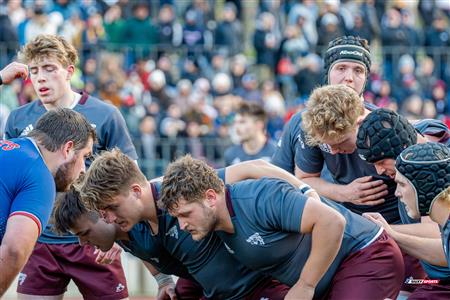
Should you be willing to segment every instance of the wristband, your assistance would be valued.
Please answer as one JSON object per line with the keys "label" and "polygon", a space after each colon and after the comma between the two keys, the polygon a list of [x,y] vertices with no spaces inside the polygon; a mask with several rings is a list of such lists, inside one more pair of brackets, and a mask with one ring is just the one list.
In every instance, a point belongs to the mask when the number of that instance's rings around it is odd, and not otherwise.
{"label": "wristband", "polygon": [[1,72],[0,74],[0,87],[3,83],[3,79],[2,81]]}
{"label": "wristband", "polygon": [[167,275],[162,273],[158,273],[157,275],[154,275],[155,280],[156,280],[159,287],[161,287],[165,286],[169,284],[174,284],[174,283],[173,279],[171,275]]}

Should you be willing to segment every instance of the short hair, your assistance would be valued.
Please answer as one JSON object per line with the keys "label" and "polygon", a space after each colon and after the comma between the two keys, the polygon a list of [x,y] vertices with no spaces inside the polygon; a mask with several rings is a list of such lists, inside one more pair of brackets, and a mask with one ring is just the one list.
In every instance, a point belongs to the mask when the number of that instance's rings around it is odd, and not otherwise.
{"label": "short hair", "polygon": [[97,222],[100,217],[98,213],[90,210],[85,206],[81,200],[79,189],[74,183],[70,188],[68,192],[58,194],[55,203],[55,207],[53,213],[53,221],[56,231],[61,234],[68,232],[74,225],[82,216],[86,216],[95,223]]}
{"label": "short hair", "polygon": [[358,117],[364,115],[364,107],[363,102],[356,92],[351,88],[344,85],[332,85],[328,86],[320,87],[314,90],[306,104],[306,109],[302,114],[302,126],[306,136],[306,140],[309,145],[314,146],[320,145],[326,139],[330,139],[335,140],[340,139],[346,134],[356,129],[357,121]]}
{"label": "short hair", "polygon": [[267,123],[267,118],[268,120],[267,114],[263,107],[260,105],[255,103],[249,102],[251,103],[245,102],[241,102],[235,114],[239,114],[244,116],[247,115],[255,118],[256,120],[261,121],[265,124]]}
{"label": "short hair", "polygon": [[62,66],[66,67],[70,65],[75,65],[78,60],[78,56],[77,51],[74,46],[69,43],[66,39],[61,36],[46,34],[41,34],[31,41],[26,44],[23,48],[19,54],[20,59],[27,63],[27,64],[34,60],[39,60],[43,58],[54,57],[60,62]]}
{"label": "short hair", "polygon": [[69,108],[57,108],[48,111],[38,119],[34,129],[27,135],[34,139],[49,151],[54,152],[62,147],[66,143],[69,141],[73,141],[75,150],[77,151],[83,149],[91,138],[95,143],[96,137],[96,133],[94,128],[83,115]]}
{"label": "short hair", "polygon": [[135,183],[146,184],[147,180],[134,161],[116,148],[111,151],[105,151],[96,157],[87,171],[81,189],[81,194],[82,200],[88,208],[96,210],[104,209],[111,201],[115,197],[119,195],[127,195],[132,184]]}
{"label": "short hair", "polygon": [[162,190],[160,198],[158,202],[159,207],[170,211],[178,207],[178,201],[182,199],[188,202],[196,202],[202,200],[206,191],[209,189],[213,189],[216,193],[223,193],[224,184],[223,181],[219,178],[216,171],[204,162],[200,160],[192,158],[190,155],[186,155],[173,162],[167,167],[163,180],[161,190]]}

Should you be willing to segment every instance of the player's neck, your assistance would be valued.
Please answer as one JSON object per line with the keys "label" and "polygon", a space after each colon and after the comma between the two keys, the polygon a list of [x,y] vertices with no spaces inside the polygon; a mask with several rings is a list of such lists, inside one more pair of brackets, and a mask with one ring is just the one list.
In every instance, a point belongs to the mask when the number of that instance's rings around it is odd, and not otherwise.
{"label": "player's neck", "polygon": [[221,198],[217,202],[217,221],[216,225],[214,229],[216,231],[223,231],[233,235],[234,231],[234,226],[232,222],[231,218],[226,202],[225,194],[224,192],[221,196],[217,195]]}
{"label": "player's neck", "polygon": [[115,240],[123,240],[125,241],[130,239],[129,236],[128,232],[125,232],[121,230],[118,228],[116,228],[116,233]]}
{"label": "player's neck", "polygon": [[69,90],[69,91],[62,96],[62,97],[51,103],[43,103],[43,106],[47,109],[45,110],[49,110],[57,108],[73,108],[74,104],[82,97],[78,94],[70,89]]}
{"label": "player's neck", "polygon": [[152,231],[155,235],[158,231],[158,224],[157,209],[154,196],[149,182],[148,181],[146,186],[143,190],[142,201],[144,206],[143,209],[144,212],[143,219],[149,222],[151,226]]}
{"label": "player's neck", "polygon": [[252,155],[259,153],[266,143],[267,142],[267,138],[265,134],[263,133],[257,133],[253,138],[243,143],[242,146],[244,150],[247,154]]}
{"label": "player's neck", "polygon": [[48,150],[42,145],[37,141],[35,141],[36,145],[37,146],[42,157],[48,169],[54,177],[56,173],[56,172],[63,162],[61,162],[59,153],[57,152],[52,152]]}

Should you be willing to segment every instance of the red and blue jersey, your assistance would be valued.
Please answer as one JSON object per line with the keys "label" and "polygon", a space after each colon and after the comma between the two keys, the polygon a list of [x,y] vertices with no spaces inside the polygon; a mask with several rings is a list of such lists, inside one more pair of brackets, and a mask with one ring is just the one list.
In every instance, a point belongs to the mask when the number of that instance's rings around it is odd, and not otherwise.
{"label": "red and blue jersey", "polygon": [[5,232],[8,218],[15,215],[23,215],[33,220],[39,228],[39,235],[47,224],[50,216],[56,195],[56,191],[54,179],[50,171],[47,167],[35,143],[30,138],[18,138],[20,139],[0,140],[0,244]]}

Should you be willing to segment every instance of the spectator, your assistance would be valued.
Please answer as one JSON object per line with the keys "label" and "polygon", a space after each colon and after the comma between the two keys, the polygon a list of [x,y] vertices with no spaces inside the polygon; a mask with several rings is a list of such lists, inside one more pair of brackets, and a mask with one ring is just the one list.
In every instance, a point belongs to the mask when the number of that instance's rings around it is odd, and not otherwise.
{"label": "spectator", "polygon": [[105,38],[108,44],[108,49],[112,51],[119,51],[123,47],[126,40],[125,34],[126,26],[126,22],[122,16],[122,8],[118,5],[113,5],[105,12],[104,20]]}
{"label": "spectator", "polygon": [[164,73],[160,70],[155,70],[149,75],[150,92],[152,99],[158,103],[164,111],[168,110],[169,106],[173,103],[173,100],[171,96],[170,97],[168,92]]}
{"label": "spectator", "polygon": [[260,15],[257,22],[256,29],[253,40],[254,45],[256,52],[256,64],[265,66],[264,70],[265,69],[274,70],[276,63],[276,55],[280,45],[281,38],[276,29],[275,25],[275,18],[271,13],[265,12]]}
{"label": "spectator", "polygon": [[240,144],[232,146],[225,151],[225,166],[229,166],[240,162],[259,158],[270,161],[273,154],[275,152],[276,146],[267,135],[266,126],[267,128],[267,115],[263,108],[258,104],[242,102],[237,111],[234,122],[234,126],[239,143]]}
{"label": "spectator", "polygon": [[227,51],[229,56],[233,56],[241,52],[243,48],[243,31],[242,26],[240,22],[236,16],[236,6],[233,4],[235,3],[227,2],[223,10],[223,19],[218,25],[216,29],[215,36],[215,43],[218,48],[223,48]]}
{"label": "spectator", "polygon": [[158,56],[164,53],[171,52],[171,47],[175,46],[176,47],[180,45],[182,41],[182,26],[177,22],[173,6],[166,4],[159,9],[158,15],[158,23],[157,21],[158,39],[159,45],[164,48],[158,50]]}
{"label": "spectator", "polygon": [[424,45],[430,48],[426,48],[426,52],[427,56],[432,57],[436,70],[438,78],[445,80],[450,79],[450,77],[446,78],[450,73],[450,61],[447,48],[445,48],[450,46],[450,31],[448,27],[448,20],[442,12],[437,11],[434,16],[431,28],[428,29],[425,34],[425,41]]}
{"label": "spectator", "polygon": [[125,41],[127,45],[133,49],[132,54],[131,60],[132,64],[136,59],[148,58],[151,48],[158,43],[158,36],[156,27],[153,24],[149,16],[149,8],[147,2],[136,2],[133,7],[133,17],[126,22],[125,33]]}

